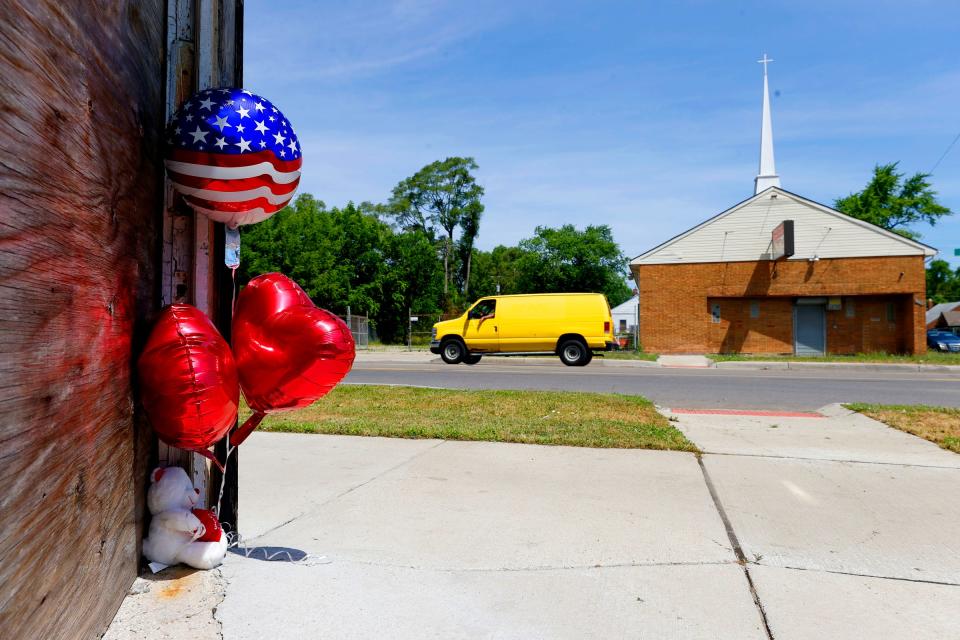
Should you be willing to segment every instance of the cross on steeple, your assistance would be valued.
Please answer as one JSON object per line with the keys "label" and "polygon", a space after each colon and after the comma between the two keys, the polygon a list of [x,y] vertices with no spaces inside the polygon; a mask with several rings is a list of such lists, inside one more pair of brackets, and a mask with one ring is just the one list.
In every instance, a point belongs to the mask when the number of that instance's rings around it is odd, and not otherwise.
{"label": "cross on steeple", "polygon": [[767,64],[775,61],[774,60],[769,58],[768,58],[766,53],[764,53],[762,59],[756,62],[760,63],[764,65],[764,74],[766,77],[767,73]]}

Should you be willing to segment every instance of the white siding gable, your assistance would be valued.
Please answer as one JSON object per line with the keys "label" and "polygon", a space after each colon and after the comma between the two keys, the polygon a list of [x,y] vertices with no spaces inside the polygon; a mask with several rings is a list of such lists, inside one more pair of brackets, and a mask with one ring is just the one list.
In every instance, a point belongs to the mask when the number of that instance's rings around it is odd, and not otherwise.
{"label": "white siding gable", "polygon": [[611,313],[614,325],[614,331],[620,332],[621,321],[625,321],[625,326],[630,327],[636,325],[638,320],[638,312],[639,296],[634,296],[629,300],[611,309]]}
{"label": "white siding gable", "polygon": [[836,258],[882,256],[935,255],[936,250],[828,208],[777,188],[771,188],[634,259],[631,264],[655,264],[770,260],[772,230],[784,220],[793,220],[795,232],[795,255],[789,259]]}
{"label": "white siding gable", "polygon": [[635,294],[631,299],[612,308],[610,312],[614,315],[621,314],[635,314],[639,301],[639,296]]}

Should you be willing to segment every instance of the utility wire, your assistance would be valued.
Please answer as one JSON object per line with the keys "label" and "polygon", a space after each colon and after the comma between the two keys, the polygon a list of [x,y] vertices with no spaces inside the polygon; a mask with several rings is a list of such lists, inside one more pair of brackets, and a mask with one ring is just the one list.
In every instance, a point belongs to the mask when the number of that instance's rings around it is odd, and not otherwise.
{"label": "utility wire", "polygon": [[932,169],[927,173],[932,174],[942,161],[947,155],[960,138],[960,132],[957,135],[949,145],[934,165]]}

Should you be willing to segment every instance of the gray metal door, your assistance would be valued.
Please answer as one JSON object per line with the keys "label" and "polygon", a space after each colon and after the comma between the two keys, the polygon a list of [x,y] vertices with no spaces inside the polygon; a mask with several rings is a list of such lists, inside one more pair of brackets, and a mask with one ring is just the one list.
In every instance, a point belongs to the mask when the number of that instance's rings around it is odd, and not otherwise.
{"label": "gray metal door", "polygon": [[794,327],[795,355],[824,355],[826,343],[825,329],[825,307],[821,305],[796,305],[794,309]]}

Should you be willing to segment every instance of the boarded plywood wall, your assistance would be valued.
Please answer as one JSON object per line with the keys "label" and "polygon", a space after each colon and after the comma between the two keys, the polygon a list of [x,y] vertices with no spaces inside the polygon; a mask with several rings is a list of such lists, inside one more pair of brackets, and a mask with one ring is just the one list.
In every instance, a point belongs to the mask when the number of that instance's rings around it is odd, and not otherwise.
{"label": "boarded plywood wall", "polygon": [[162,201],[161,133],[164,115],[164,32],[167,4],[161,0],[96,1],[0,0],[0,257],[0,638],[94,638],[109,622],[137,571],[143,511],[144,480],[151,435],[136,415],[131,377],[132,363],[158,302],[159,224]]}

